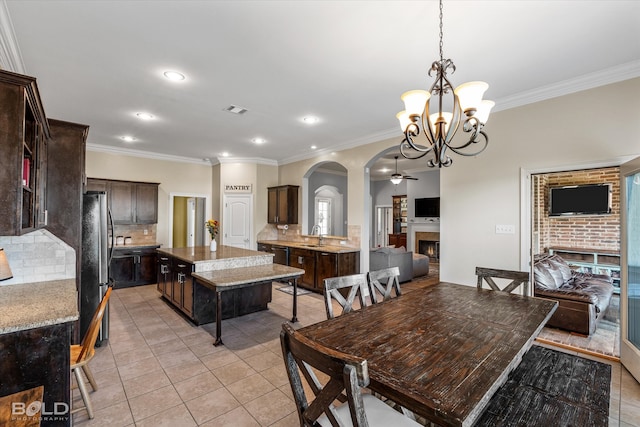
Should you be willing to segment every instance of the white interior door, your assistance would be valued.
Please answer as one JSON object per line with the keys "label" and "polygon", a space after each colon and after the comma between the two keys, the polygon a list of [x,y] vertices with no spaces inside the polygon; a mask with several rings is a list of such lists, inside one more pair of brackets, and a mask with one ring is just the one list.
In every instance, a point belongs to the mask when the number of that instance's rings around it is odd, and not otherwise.
{"label": "white interior door", "polygon": [[640,382],[640,157],[622,165],[620,170],[621,182],[621,297],[620,305],[621,309],[621,341],[620,345],[621,355],[620,361],[636,379]]}
{"label": "white interior door", "polygon": [[388,236],[391,232],[392,228],[392,206],[376,206],[376,216],[375,245],[378,247],[383,247],[388,246]]}
{"label": "white interior door", "polygon": [[252,219],[253,211],[252,204],[253,196],[250,194],[243,194],[239,195],[224,195],[224,208],[222,225],[223,241],[224,245],[248,249],[255,248],[255,243],[253,238],[252,225]]}
{"label": "white interior door", "polygon": [[196,203],[195,198],[188,198],[187,201],[187,228],[186,226],[187,234],[187,247],[195,247],[195,235],[196,207]]}

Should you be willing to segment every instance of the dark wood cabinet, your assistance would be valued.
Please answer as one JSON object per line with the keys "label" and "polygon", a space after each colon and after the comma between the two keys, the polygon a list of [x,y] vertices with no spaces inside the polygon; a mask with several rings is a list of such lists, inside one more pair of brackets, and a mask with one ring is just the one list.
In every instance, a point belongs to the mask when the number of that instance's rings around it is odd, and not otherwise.
{"label": "dark wood cabinet", "polygon": [[137,183],[134,185],[135,197],[135,212],[134,223],[139,224],[150,224],[157,223],[158,189],[158,184],[150,183]]}
{"label": "dark wood cabinet", "polygon": [[173,294],[171,300],[174,304],[188,315],[193,314],[193,279],[191,274],[195,269],[195,265],[184,261],[173,258],[173,271],[172,278]]}
{"label": "dark wood cabinet", "polygon": [[148,248],[115,248],[110,267],[110,273],[111,277],[115,282],[114,287],[119,288],[143,285],[155,283],[158,278],[157,267],[157,263],[155,247]]}
{"label": "dark wood cabinet", "polygon": [[108,195],[108,203],[114,223],[126,225],[135,224],[150,224],[157,223],[158,189],[159,184],[155,183],[124,181],[89,178],[87,181],[87,190],[98,191],[106,191]]}
{"label": "dark wood cabinet", "polygon": [[295,248],[291,248],[289,255],[289,265],[296,268],[304,269],[305,271],[304,275],[298,280],[298,285],[309,288],[315,288],[316,256],[314,251],[306,249]]}
{"label": "dark wood cabinet", "polygon": [[320,292],[324,292],[324,279],[331,277],[345,276],[347,275],[359,273],[359,252],[339,253],[324,252],[318,251],[316,254],[316,266],[315,289]]}
{"label": "dark wood cabinet", "polygon": [[134,219],[135,200],[131,182],[113,181],[108,182],[108,203],[114,224],[134,224]]}
{"label": "dark wood cabinet", "polygon": [[0,187],[2,187],[2,197],[0,201],[0,235],[19,235],[32,231],[46,223],[46,198],[47,142],[50,137],[49,126],[44,113],[35,78],[0,70]]}
{"label": "dark wood cabinet", "polygon": [[401,247],[405,247],[406,249],[407,241],[407,234],[405,233],[399,233],[397,234],[390,234],[388,235],[389,241],[389,245],[392,245],[398,248]]}
{"label": "dark wood cabinet", "polygon": [[171,299],[172,295],[172,263],[170,258],[161,254],[157,254],[157,288],[160,293],[168,299]]}
{"label": "dark wood cabinet", "polygon": [[298,224],[298,192],[299,186],[287,185],[282,186],[272,187],[268,187],[268,223],[273,224]]}

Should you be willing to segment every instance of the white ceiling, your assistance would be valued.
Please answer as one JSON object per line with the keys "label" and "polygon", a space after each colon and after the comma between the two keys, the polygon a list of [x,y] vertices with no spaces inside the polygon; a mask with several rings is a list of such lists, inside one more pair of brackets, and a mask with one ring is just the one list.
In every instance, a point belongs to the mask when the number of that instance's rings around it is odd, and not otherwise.
{"label": "white ceiling", "polygon": [[[47,116],[90,125],[88,142],[93,146],[215,161],[225,150],[233,158],[251,158],[281,164],[306,158],[318,152],[334,150],[393,137],[401,138],[395,114],[404,107],[398,97],[405,90],[430,87],[427,70],[438,55],[438,2],[432,1],[110,1],[6,0],[5,8],[11,21],[24,70],[17,70],[37,77]],[[640,1],[517,1],[446,0],[444,6],[444,56],[453,59],[458,70],[450,77],[454,85],[471,80],[485,80],[491,85],[484,97],[497,101],[496,111],[563,94],[640,75]],[[168,81],[161,76],[164,70],[178,70],[188,77],[181,84]],[[233,115],[222,110],[232,104],[249,109],[245,115]],[[300,122],[305,115],[317,116],[321,122],[311,126]],[[155,120],[141,121],[134,115],[142,111],[155,115]],[[132,134],[138,140],[127,144],[119,137]],[[259,147],[250,141],[258,136],[268,140]],[[6,24],[1,42],[11,44]],[[393,154],[387,158],[387,166],[393,168]],[[399,168],[415,170],[415,165]]]}

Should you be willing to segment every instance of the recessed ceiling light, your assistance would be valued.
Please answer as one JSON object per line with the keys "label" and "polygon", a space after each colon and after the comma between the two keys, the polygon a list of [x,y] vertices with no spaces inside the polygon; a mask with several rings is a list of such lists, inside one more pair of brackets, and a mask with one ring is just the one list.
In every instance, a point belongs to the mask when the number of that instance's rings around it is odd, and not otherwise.
{"label": "recessed ceiling light", "polygon": [[230,154],[227,152],[222,152],[221,155],[223,157],[229,157]]}
{"label": "recessed ceiling light", "polygon": [[262,144],[266,143],[266,140],[264,138],[256,137],[251,140],[252,142],[259,145]]}
{"label": "recessed ceiling light", "polygon": [[307,124],[314,124],[318,122],[320,120],[316,117],[312,116],[307,116],[303,118],[302,121]]}
{"label": "recessed ceiling light", "polygon": [[135,114],[137,117],[143,120],[151,120],[155,117],[153,115],[145,112],[139,112]]}
{"label": "recessed ceiling light", "polygon": [[317,149],[317,146],[316,145],[312,145],[310,148],[313,150]]}
{"label": "recessed ceiling light", "polygon": [[165,71],[163,74],[166,78],[172,81],[180,81],[185,80],[185,75],[176,71]]}
{"label": "recessed ceiling light", "polygon": [[385,167],[383,168],[381,168],[380,171],[382,173],[386,173],[391,171],[392,170]]}
{"label": "recessed ceiling light", "polygon": [[121,139],[126,142],[132,142],[136,140],[136,138],[132,136],[126,135],[127,136],[122,136]]}

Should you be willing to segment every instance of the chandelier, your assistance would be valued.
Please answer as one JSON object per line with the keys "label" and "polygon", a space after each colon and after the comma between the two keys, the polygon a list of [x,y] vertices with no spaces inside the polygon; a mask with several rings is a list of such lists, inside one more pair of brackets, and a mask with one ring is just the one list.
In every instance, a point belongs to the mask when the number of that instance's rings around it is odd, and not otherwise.
{"label": "chandelier", "polygon": [[[492,101],[481,99],[488,87],[488,83],[476,81],[461,84],[454,90],[447,76],[448,71],[455,72],[456,68],[451,59],[443,59],[443,4],[439,1],[439,47],[440,59],[433,62],[428,74],[431,78],[432,72],[436,72],[435,81],[429,90],[413,90],[403,93],[401,97],[406,109],[396,114],[405,137],[400,146],[400,153],[407,159],[417,159],[431,153],[431,157],[427,163],[429,167],[449,167],[453,161],[447,153],[447,149],[462,156],[474,156],[484,151],[488,144],[488,136],[482,129],[486,123],[491,109],[496,104]],[[453,139],[462,122],[463,131],[470,134],[469,139],[456,145]],[[414,141],[422,133],[427,144],[423,145]],[[437,112],[430,113],[430,104],[437,101]],[[443,109],[447,107],[451,108],[450,112]]]}

